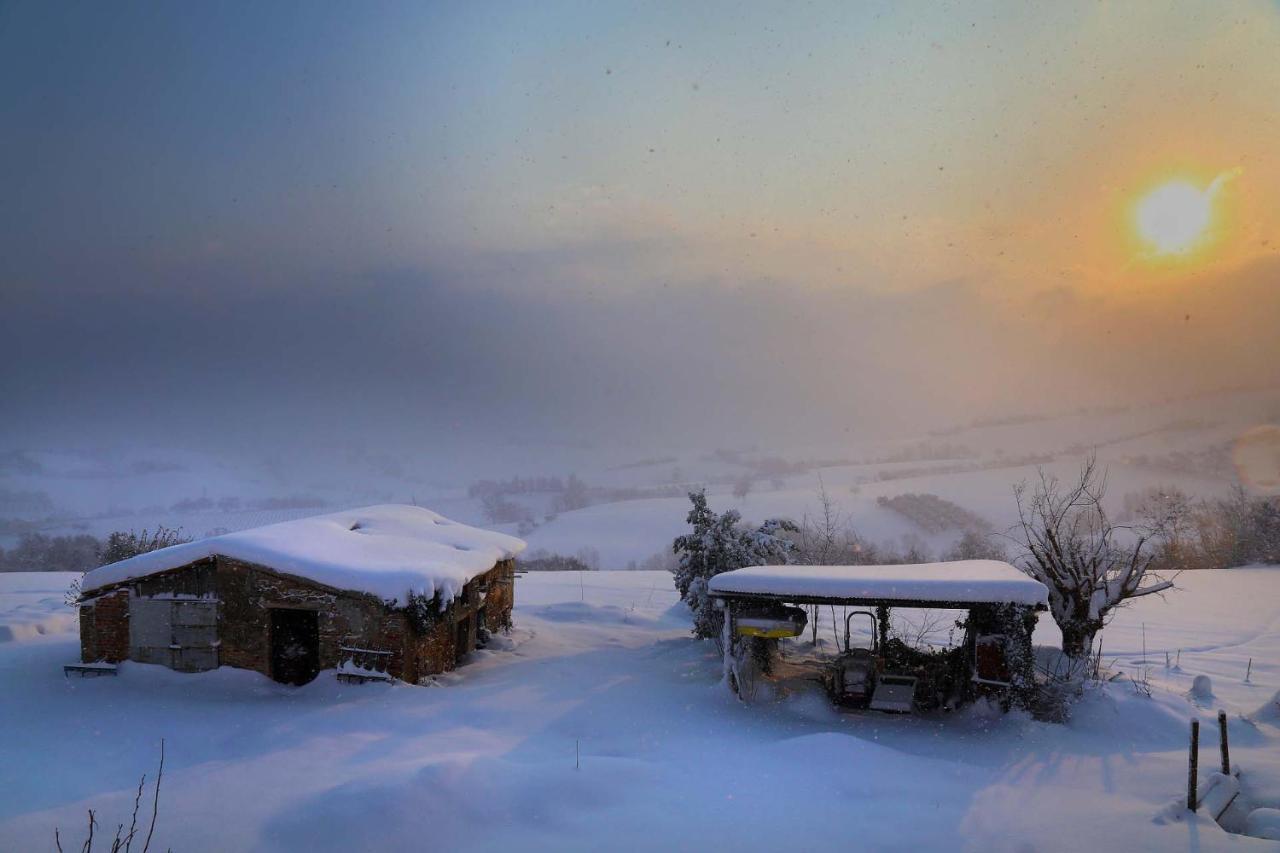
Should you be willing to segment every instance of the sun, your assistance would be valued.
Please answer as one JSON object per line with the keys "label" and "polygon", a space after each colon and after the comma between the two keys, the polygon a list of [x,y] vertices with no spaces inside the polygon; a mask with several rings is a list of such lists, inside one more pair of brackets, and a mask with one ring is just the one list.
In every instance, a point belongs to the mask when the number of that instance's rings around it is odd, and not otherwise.
{"label": "sun", "polygon": [[1221,196],[1224,186],[1242,171],[1237,168],[1219,174],[1206,184],[1184,177],[1167,179],[1141,195],[1132,210],[1134,231],[1142,246],[1142,254],[1152,260],[1166,259],[1174,261],[1198,256],[1221,237],[1224,227]]}
{"label": "sun", "polygon": [[1184,254],[1192,251],[1206,235],[1212,220],[1213,202],[1217,181],[1204,190],[1185,180],[1174,180],[1159,186],[1140,199],[1135,210],[1137,233],[1158,254]]}

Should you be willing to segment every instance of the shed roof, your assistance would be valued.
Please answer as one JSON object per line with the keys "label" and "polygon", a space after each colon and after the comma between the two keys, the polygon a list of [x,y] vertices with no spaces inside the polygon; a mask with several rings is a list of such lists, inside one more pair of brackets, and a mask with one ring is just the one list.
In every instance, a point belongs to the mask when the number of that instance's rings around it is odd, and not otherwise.
{"label": "shed roof", "polygon": [[457,523],[429,510],[415,506],[381,505],[283,522],[172,546],[101,567],[85,575],[81,587],[84,594],[123,582],[182,567],[215,555],[256,564],[336,589],[363,592],[403,606],[411,593],[431,597],[438,591],[444,601],[456,597],[469,580],[522,551],[526,543],[514,537]]}
{"label": "shed roof", "polygon": [[827,602],[863,605],[934,606],[964,607],[986,604],[1011,603],[1039,607],[1047,607],[1048,591],[1046,587],[1008,563],[990,560],[969,560],[952,562],[900,565],[828,566],[753,566],[716,575],[709,581],[710,592],[725,597],[769,598],[801,603]]}

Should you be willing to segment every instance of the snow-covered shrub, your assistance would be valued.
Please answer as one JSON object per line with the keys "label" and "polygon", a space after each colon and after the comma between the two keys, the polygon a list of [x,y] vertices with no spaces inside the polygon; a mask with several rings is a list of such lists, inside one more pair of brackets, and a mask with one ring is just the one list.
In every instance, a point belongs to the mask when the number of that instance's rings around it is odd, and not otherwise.
{"label": "snow-covered shrub", "polygon": [[171,546],[192,541],[181,534],[181,528],[169,528],[159,525],[154,532],[145,529],[141,531],[115,531],[101,544],[91,537],[82,537],[94,543],[95,557],[91,565],[75,567],[82,575],[71,582],[64,596],[65,601],[69,606],[77,607],[80,599],[83,573],[91,569]]}
{"label": "snow-covered shrub", "polygon": [[183,536],[180,528],[168,528],[160,525],[152,532],[145,529],[140,532],[134,531],[117,531],[109,534],[99,555],[99,565],[106,565],[166,547],[191,541],[189,538]]}
{"label": "snow-covered shrub", "polygon": [[794,544],[783,534],[794,533],[798,529],[793,522],[783,519],[770,519],[755,529],[742,525],[740,514],[732,509],[720,515],[710,510],[704,491],[689,492],[692,507],[686,521],[694,528],[691,533],[678,536],[673,543],[673,553],[680,559],[675,574],[676,588],[693,613],[695,637],[718,637],[724,616],[712,606],[708,590],[708,579],[718,574],[751,565],[788,563]]}
{"label": "snow-covered shrub", "polygon": [[424,635],[430,632],[442,615],[443,609],[438,591],[431,596],[427,596],[411,592],[408,596],[407,615],[411,626],[418,635]]}
{"label": "snow-covered shrub", "polygon": [[1016,488],[1020,535],[1026,550],[1020,564],[1022,569],[1048,588],[1050,610],[1063,635],[1063,652],[1072,659],[1081,659],[1089,652],[1097,632],[1106,624],[1114,608],[1130,599],[1171,589],[1174,584],[1151,571],[1157,545],[1162,541],[1163,529],[1120,528],[1112,523],[1104,509],[1105,477],[1098,472],[1095,458],[1091,457],[1084,464],[1077,482],[1067,487],[1042,471],[1035,491],[1028,499],[1024,483]]}
{"label": "snow-covered shrub", "polygon": [[1202,674],[1194,677],[1189,693],[1193,698],[1201,700],[1210,700],[1214,698],[1214,692],[1211,678],[1207,675]]}

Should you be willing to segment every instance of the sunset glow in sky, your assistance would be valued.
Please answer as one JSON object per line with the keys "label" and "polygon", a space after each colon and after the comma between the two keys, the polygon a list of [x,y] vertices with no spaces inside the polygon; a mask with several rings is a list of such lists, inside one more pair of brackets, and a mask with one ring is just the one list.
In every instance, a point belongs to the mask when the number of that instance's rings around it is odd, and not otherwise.
{"label": "sunset glow in sky", "polygon": [[[463,382],[415,390],[427,411],[487,387],[535,408],[597,406],[611,418],[624,400],[648,409],[678,406],[692,384],[719,389],[735,422],[766,416],[748,399],[761,375],[787,389],[789,407],[812,405],[815,392],[797,374],[850,389],[831,417],[865,417],[868,396],[877,411],[942,417],[963,406],[1016,407],[1045,371],[1061,371],[1064,397],[1081,401],[1148,387],[1167,393],[1276,380],[1274,362],[1240,348],[1272,305],[1280,244],[1280,5],[1250,3],[810,4],[787,10],[755,3],[596,4],[592,3],[145,6],[88,4],[71,16],[34,2],[0,7],[0,152],[7,202],[0,211],[0,265],[11,335],[49,374],[100,386],[104,350],[163,384],[181,372],[129,347],[132,334],[94,341],[101,323],[151,329],[149,310],[190,328],[215,317],[238,338],[223,357],[281,361],[278,388],[247,387],[174,337],[179,360],[230,400],[297,393],[301,405],[328,399],[332,389],[301,391],[292,374],[326,378],[348,371],[395,385],[384,365],[429,361]],[[466,345],[499,327],[518,338],[519,357],[465,354]],[[83,316],[84,333],[57,348],[47,327],[51,303]],[[307,339],[266,358],[282,325]],[[960,383],[947,370],[997,379]]]}

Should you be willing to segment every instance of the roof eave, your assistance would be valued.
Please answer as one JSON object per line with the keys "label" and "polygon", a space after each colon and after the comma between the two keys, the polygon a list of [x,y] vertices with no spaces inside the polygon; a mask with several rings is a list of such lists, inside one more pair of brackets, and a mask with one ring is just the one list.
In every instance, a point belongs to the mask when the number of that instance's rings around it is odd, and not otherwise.
{"label": "roof eave", "polygon": [[716,599],[754,600],[800,604],[832,604],[846,606],[874,607],[881,606],[923,608],[968,609],[1009,604],[1029,607],[1038,612],[1048,611],[1046,603],[1028,604],[1014,600],[987,601],[878,597],[852,597],[740,592],[711,590],[709,594]]}

